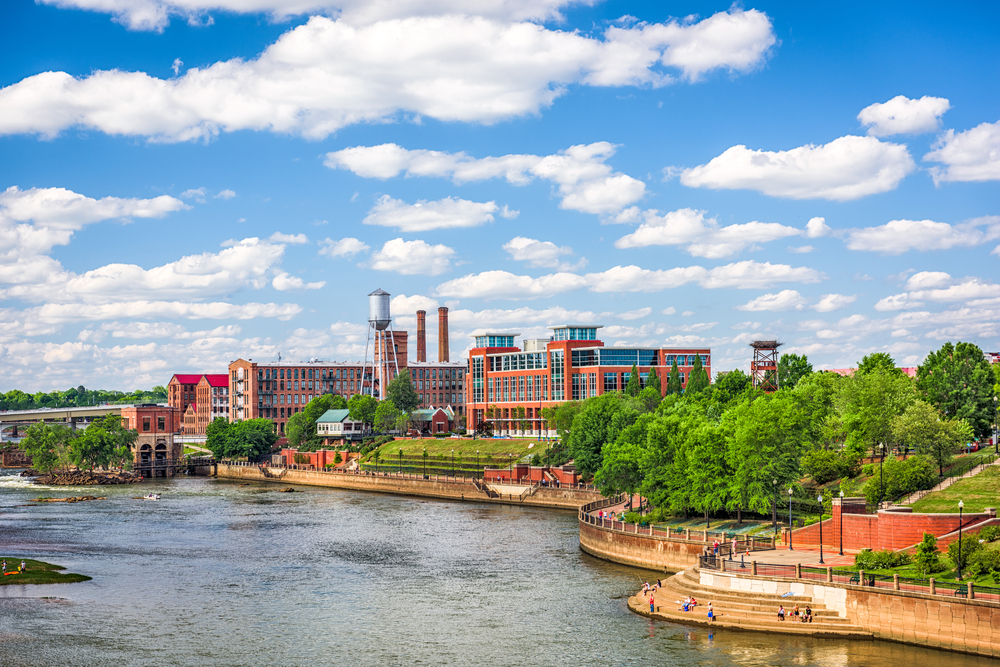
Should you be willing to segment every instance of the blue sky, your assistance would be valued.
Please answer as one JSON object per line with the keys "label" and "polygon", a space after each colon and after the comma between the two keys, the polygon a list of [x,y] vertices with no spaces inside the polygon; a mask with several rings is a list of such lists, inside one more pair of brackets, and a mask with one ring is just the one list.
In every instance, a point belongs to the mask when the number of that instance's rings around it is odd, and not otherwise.
{"label": "blue sky", "polygon": [[[78,385],[125,389],[165,383],[174,372],[222,371],[233,358],[358,360],[364,355],[366,294],[379,286],[394,295],[395,327],[414,330],[414,310],[450,306],[452,358],[460,357],[476,330],[511,330],[538,337],[551,323],[595,323],[607,345],[710,345],[715,370],[748,367],[750,339],[772,335],[822,368],[849,367],[868,352],[885,351],[911,366],[949,339],[1000,350],[1000,9],[985,3],[958,4],[947,14],[931,3],[746,3],[387,0],[12,0],[0,9],[0,348],[5,370],[0,389],[48,390]],[[436,318],[429,317],[430,357],[436,355]]]}

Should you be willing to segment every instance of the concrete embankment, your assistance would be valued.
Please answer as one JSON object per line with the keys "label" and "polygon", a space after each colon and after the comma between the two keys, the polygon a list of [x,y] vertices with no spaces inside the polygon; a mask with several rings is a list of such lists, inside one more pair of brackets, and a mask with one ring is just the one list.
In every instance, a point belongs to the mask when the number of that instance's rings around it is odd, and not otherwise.
{"label": "concrete embankment", "polygon": [[678,572],[698,564],[698,559],[706,547],[705,542],[675,538],[666,538],[641,534],[642,528],[638,528],[638,532],[627,532],[593,525],[580,520],[580,545],[582,550],[596,557],[622,564],[665,572]]}
{"label": "concrete embankment", "polygon": [[435,478],[425,480],[418,476],[348,474],[320,471],[269,468],[267,476],[258,466],[247,466],[218,463],[216,475],[220,478],[303,485],[452,500],[468,501],[573,510],[600,497],[596,491],[565,488],[538,488],[522,499],[519,495],[506,495],[490,497],[470,481]]}

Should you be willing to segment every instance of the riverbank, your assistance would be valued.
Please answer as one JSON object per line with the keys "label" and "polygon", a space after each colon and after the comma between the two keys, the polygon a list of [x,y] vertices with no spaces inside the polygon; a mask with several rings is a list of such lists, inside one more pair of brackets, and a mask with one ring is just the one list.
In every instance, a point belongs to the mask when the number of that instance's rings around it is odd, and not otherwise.
{"label": "riverbank", "polygon": [[[91,580],[91,577],[78,574],[61,572],[65,567],[37,560],[16,558],[11,556],[7,557],[0,556],[0,560],[5,560],[7,564],[7,574],[0,575],[0,586],[19,585],[34,585],[76,583]],[[21,572],[17,571],[23,561],[26,568]]]}
{"label": "riverbank", "polygon": [[431,475],[425,480],[422,476],[396,473],[358,474],[313,470],[297,470],[285,468],[261,468],[255,465],[240,465],[220,463],[215,466],[217,478],[323,487],[429,498],[569,510],[574,510],[601,497],[598,492],[564,487],[506,487],[498,493],[472,480]]}

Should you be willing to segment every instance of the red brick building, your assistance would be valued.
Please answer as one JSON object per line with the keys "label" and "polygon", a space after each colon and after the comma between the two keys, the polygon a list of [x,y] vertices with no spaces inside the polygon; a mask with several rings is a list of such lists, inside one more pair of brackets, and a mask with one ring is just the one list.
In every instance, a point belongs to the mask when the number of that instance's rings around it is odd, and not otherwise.
{"label": "red brick building", "polygon": [[128,405],[121,408],[122,427],[137,430],[138,438],[133,448],[135,465],[139,466],[144,462],[158,460],[179,459],[183,457],[183,445],[174,441],[175,425],[178,421],[178,410],[172,406],[152,405]]}
{"label": "red brick building", "polygon": [[217,417],[229,418],[229,383],[227,374],[175,374],[167,385],[168,393],[168,404],[176,409],[179,416],[174,431],[188,435],[205,435],[208,424]]}
{"label": "red brick building", "polygon": [[680,371],[682,387],[686,387],[695,358],[699,356],[707,374],[711,379],[711,354],[709,348],[654,348],[606,347],[597,337],[598,325],[561,325],[551,327],[553,334],[550,339],[525,340],[522,350],[513,343],[517,333],[488,333],[476,335],[474,347],[469,353],[469,373],[466,391],[468,428],[473,429],[483,421],[492,421],[496,431],[504,434],[555,435],[553,431],[545,431],[541,409],[572,400],[582,400],[609,392],[624,390],[630,378],[632,366],[637,365],[641,387],[646,387],[650,374],[657,374],[664,395],[672,364],[676,360]]}

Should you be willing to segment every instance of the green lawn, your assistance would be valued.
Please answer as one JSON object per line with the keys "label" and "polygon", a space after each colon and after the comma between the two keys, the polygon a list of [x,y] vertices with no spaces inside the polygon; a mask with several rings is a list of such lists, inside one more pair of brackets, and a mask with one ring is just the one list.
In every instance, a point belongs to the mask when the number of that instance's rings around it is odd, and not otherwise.
{"label": "green lawn", "polygon": [[546,443],[538,439],[479,439],[473,440],[468,438],[456,439],[397,439],[382,446],[379,451],[382,459],[397,457],[401,448],[404,458],[421,458],[425,447],[429,457],[439,457],[442,453],[450,460],[452,450],[455,450],[456,462],[460,457],[467,463],[475,464],[477,449],[480,454],[480,462],[485,463],[485,456],[492,456],[495,462],[501,459],[506,462],[508,454],[512,454],[515,460],[527,454],[545,454]]}
{"label": "green lawn", "polygon": [[1000,466],[991,466],[975,476],[958,481],[945,490],[932,493],[913,504],[913,512],[920,512],[958,513],[958,501],[963,500],[965,512],[982,512],[985,507],[1000,507]]}
{"label": "green lawn", "polygon": [[[52,584],[57,583],[75,583],[90,580],[88,576],[78,574],[58,572],[64,569],[64,567],[30,559],[23,559],[26,567],[25,572],[6,576],[0,576],[0,585]],[[8,573],[20,566],[22,559],[13,557],[6,557]]]}

